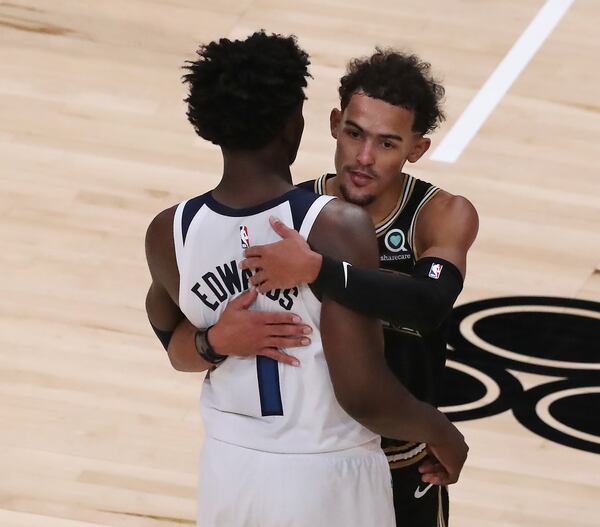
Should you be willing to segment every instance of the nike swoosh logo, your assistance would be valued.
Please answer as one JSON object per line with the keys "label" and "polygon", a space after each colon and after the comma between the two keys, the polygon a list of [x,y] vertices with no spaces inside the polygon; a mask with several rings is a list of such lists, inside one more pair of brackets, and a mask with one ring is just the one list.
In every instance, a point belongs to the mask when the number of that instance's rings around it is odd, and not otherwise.
{"label": "nike swoosh logo", "polygon": [[417,500],[418,499],[425,495],[433,485],[434,484],[430,484],[422,490],[419,485],[414,492],[414,496]]}
{"label": "nike swoosh logo", "polygon": [[344,260],[342,263],[343,264],[344,276],[344,287],[347,288],[348,274],[348,267],[352,265]]}

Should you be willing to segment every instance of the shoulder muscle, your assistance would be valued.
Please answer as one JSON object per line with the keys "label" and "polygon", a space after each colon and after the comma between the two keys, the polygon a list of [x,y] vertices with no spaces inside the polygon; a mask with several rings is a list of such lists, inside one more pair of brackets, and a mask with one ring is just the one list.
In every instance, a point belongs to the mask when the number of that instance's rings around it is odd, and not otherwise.
{"label": "shoulder muscle", "polygon": [[471,245],[476,237],[479,223],[477,211],[470,201],[462,196],[454,195],[442,191],[425,206],[418,218],[415,235],[421,252],[434,245],[439,245],[449,242],[453,244],[459,243]]}
{"label": "shoulder muscle", "polygon": [[319,253],[363,267],[371,267],[376,268],[378,264],[378,249],[372,221],[368,214],[361,208],[344,202],[338,199],[334,199],[325,206],[317,218],[309,237],[309,244]]}
{"label": "shoulder muscle", "polygon": [[179,275],[176,262],[173,234],[173,224],[176,205],[159,213],[152,221],[147,230],[145,240],[145,246],[146,256],[149,268],[153,281],[161,285],[169,294],[174,300],[177,299],[179,286]]}

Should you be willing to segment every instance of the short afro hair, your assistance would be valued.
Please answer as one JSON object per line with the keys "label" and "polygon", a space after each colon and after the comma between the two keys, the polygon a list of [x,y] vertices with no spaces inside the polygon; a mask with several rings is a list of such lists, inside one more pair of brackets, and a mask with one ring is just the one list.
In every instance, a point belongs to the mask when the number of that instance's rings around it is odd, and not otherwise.
{"label": "short afro hair", "polygon": [[189,84],[189,93],[185,101],[188,105],[187,116],[199,136],[226,149],[237,150],[251,150],[263,147],[282,131],[286,120],[305,98],[304,89],[307,85],[309,59],[307,53],[298,47],[295,36],[284,37],[276,34],[267,35],[262,29],[243,40],[231,40],[224,38],[199,47],[197,60],[186,62],[184,68],[190,71],[183,76],[183,82]]}
{"label": "short afro hair", "polygon": [[370,97],[382,100],[390,104],[408,109],[414,112],[413,130],[423,135],[432,132],[445,118],[441,105],[445,92],[444,87],[431,76],[430,64],[422,61],[419,57],[413,54],[406,54],[390,49],[376,48],[376,52],[371,57],[352,60],[348,65],[346,73],[341,79],[339,90],[341,109],[345,109],[354,94],[361,92]]}

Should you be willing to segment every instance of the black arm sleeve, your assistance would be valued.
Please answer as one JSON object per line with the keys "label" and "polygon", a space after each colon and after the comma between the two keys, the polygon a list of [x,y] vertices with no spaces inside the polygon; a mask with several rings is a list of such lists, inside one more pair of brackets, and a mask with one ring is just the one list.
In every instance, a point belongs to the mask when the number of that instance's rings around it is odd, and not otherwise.
{"label": "black arm sleeve", "polygon": [[149,320],[149,322],[158,339],[159,339],[165,350],[167,350],[172,337],[175,331],[168,331],[162,330],[158,328]]}
{"label": "black arm sleeve", "polygon": [[314,285],[316,290],[351,309],[386,321],[394,325],[402,325],[426,333],[433,331],[448,317],[457,298],[462,289],[463,281],[461,273],[452,263],[440,258],[426,257],[418,260],[412,275],[369,269],[355,268],[348,264],[324,256],[321,270]]}

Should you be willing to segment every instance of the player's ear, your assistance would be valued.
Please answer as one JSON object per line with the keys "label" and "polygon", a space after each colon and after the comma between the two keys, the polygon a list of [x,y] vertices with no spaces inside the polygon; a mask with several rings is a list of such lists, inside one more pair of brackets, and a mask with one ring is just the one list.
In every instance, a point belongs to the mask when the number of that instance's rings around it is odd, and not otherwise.
{"label": "player's ear", "polygon": [[331,110],[330,117],[330,126],[331,134],[333,138],[337,139],[339,127],[341,122],[342,113],[339,109],[335,108]]}
{"label": "player's ear", "polygon": [[429,148],[431,144],[431,140],[428,138],[422,136],[418,136],[413,145],[406,159],[411,163],[413,163],[419,160]]}
{"label": "player's ear", "polygon": [[289,149],[289,155],[288,157],[290,165],[294,163],[301,140],[305,123],[302,111],[303,106],[302,102],[291,115],[285,124],[282,136],[285,143]]}

